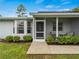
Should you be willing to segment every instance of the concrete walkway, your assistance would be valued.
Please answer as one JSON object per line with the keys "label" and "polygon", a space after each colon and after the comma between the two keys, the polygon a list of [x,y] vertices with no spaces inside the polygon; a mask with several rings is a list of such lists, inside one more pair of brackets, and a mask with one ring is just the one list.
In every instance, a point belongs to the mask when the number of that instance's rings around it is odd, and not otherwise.
{"label": "concrete walkway", "polygon": [[77,45],[48,45],[44,42],[32,42],[32,43],[29,49],[28,50],[27,54],[79,54],[79,46]]}
{"label": "concrete walkway", "polygon": [[45,42],[32,42],[32,43],[27,53],[28,54],[50,54],[50,50],[48,46]]}
{"label": "concrete walkway", "polygon": [[49,46],[51,53],[49,54],[79,54],[79,46],[75,45],[49,45]]}

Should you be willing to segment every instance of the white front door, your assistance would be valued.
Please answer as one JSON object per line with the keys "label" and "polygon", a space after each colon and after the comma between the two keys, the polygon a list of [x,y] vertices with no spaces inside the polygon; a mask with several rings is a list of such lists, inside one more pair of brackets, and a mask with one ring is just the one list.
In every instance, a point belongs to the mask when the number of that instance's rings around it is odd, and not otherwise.
{"label": "white front door", "polygon": [[35,20],[35,39],[38,41],[45,41],[45,20]]}

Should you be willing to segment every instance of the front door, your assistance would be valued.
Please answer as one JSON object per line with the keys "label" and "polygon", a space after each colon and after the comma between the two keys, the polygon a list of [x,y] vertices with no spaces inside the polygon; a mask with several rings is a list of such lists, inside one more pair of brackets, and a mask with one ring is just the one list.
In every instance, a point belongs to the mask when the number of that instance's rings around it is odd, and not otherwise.
{"label": "front door", "polygon": [[36,28],[35,32],[35,36],[36,40],[44,40],[45,38],[45,20],[36,20],[36,25],[35,30]]}

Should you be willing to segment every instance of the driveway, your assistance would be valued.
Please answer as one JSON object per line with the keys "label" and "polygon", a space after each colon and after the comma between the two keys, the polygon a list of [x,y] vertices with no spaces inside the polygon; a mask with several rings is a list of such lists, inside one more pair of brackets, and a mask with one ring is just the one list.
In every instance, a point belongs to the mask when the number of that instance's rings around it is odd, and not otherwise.
{"label": "driveway", "polygon": [[77,45],[47,45],[46,42],[32,42],[32,43],[29,49],[28,50],[27,54],[79,54],[79,46]]}

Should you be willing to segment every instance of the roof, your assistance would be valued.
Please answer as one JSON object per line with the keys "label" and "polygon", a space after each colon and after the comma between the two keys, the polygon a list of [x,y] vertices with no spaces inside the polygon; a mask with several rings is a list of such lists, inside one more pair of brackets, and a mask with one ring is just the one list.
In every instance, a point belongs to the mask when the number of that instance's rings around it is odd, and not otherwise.
{"label": "roof", "polygon": [[78,11],[38,11],[38,13],[79,13]]}
{"label": "roof", "polygon": [[34,18],[30,17],[0,17],[0,20],[32,20]]}
{"label": "roof", "polygon": [[32,13],[31,14],[31,15],[36,16],[79,16],[79,12],[67,11],[60,11],[62,12],[56,11],[38,11],[40,12]]}

